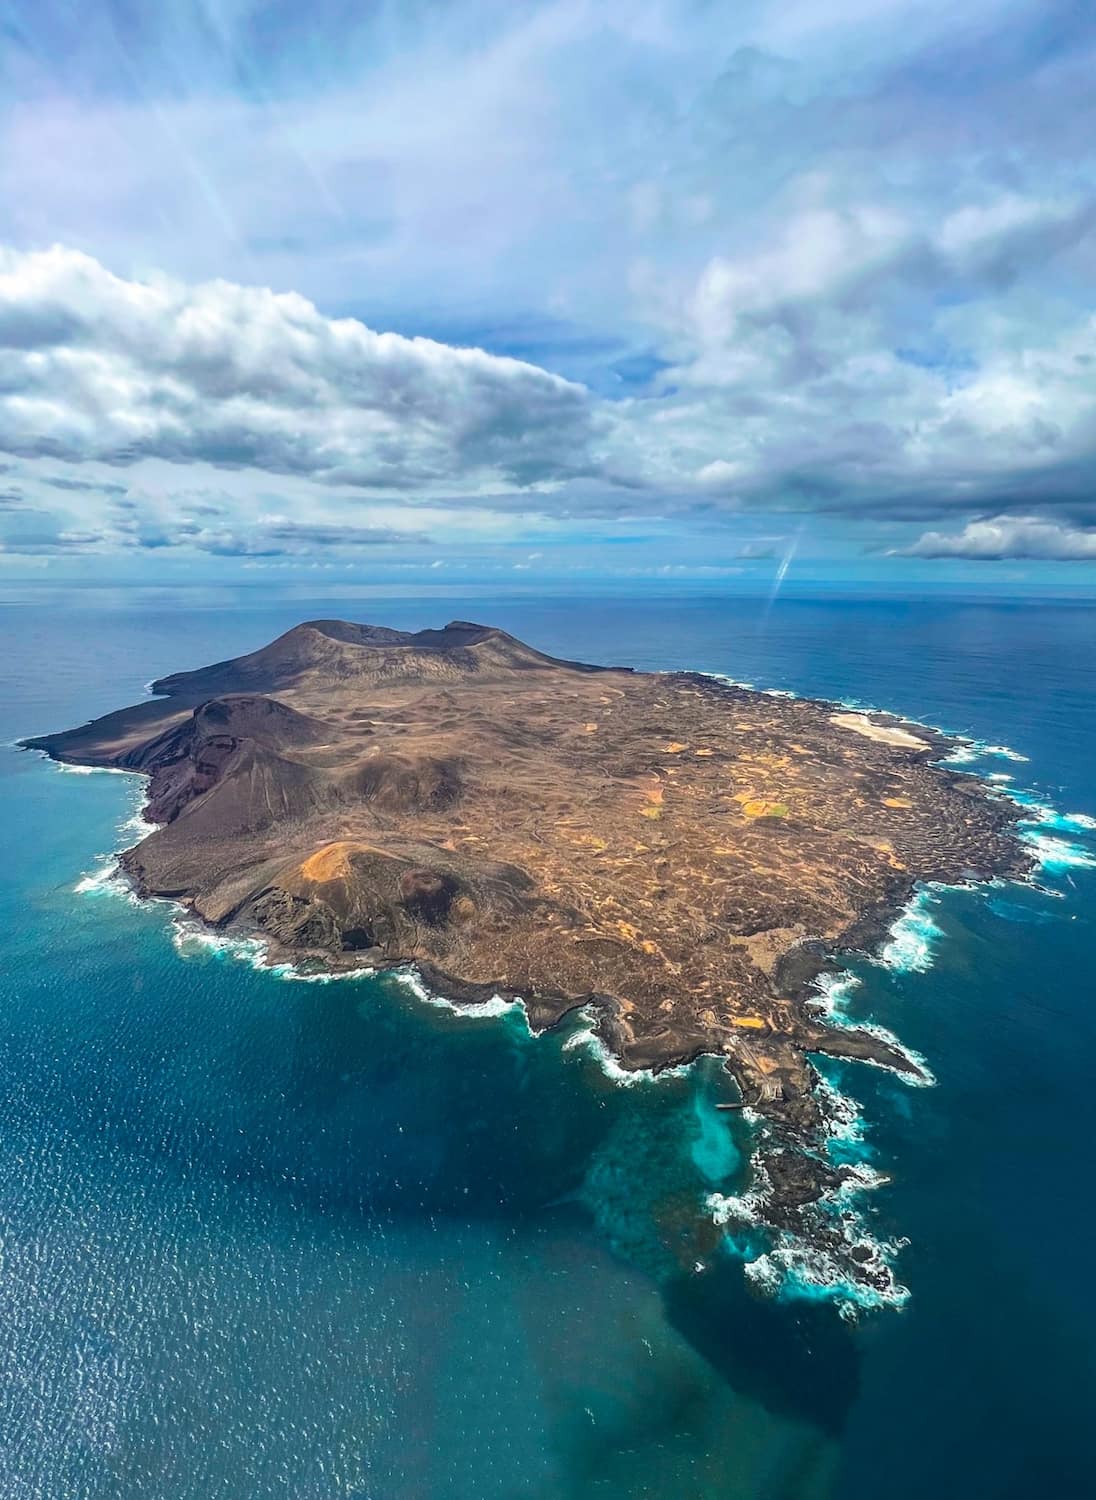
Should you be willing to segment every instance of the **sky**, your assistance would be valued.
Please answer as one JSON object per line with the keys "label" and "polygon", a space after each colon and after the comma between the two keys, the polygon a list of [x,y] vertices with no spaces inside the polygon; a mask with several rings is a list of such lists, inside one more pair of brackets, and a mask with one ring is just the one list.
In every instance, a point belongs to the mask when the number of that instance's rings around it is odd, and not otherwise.
{"label": "sky", "polygon": [[291,579],[537,586],[682,582],[732,588],[814,579],[873,586],[1096,587],[1096,8],[1087,0],[600,0],[378,0],[0,0],[0,579],[193,581]]}

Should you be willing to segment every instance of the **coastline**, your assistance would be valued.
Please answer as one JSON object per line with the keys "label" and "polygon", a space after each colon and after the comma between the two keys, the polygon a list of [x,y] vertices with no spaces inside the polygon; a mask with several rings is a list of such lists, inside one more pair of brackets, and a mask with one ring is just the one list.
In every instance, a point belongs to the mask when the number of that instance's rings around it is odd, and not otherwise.
{"label": "coastline", "polygon": [[[461,1015],[491,1017],[520,1009],[531,1034],[538,1035],[558,1027],[565,1017],[579,1011],[592,1012],[590,1026],[563,1043],[568,1050],[587,1044],[607,1074],[622,1084],[652,1080],[663,1074],[684,1072],[698,1056],[715,1055],[726,1065],[727,1057],[698,1050],[686,1057],[669,1059],[651,1068],[629,1066],[613,1052],[610,1015],[588,1001],[570,1003],[542,1025],[535,1024],[526,1001],[516,994],[504,995],[491,986],[468,986],[434,969],[425,981],[418,966],[400,963],[389,966],[349,964],[311,971],[301,967],[269,940],[243,935],[227,936],[215,926],[207,924],[184,904],[141,889],[124,875],[125,865],[117,855],[113,856],[114,874],[121,872],[133,901],[169,901],[191,929],[183,942],[201,933],[211,944],[248,946],[250,962],[283,978],[310,982],[389,975],[426,1003],[447,1007]],[[885,949],[893,942],[893,930],[918,904],[925,888],[914,880],[904,889],[866,914],[843,943],[824,952],[798,954],[797,997],[805,1006],[815,1003],[821,983],[832,975],[835,987],[841,983],[841,958],[861,953],[879,963],[886,963]],[[1026,759],[1005,747],[985,745],[891,712],[842,700],[803,699],[827,708],[847,708],[874,714],[933,737],[933,765],[958,777],[974,776],[981,781],[992,779],[984,772],[964,769],[967,765],[989,755],[1020,761]],[[874,1172],[853,1170],[814,1200],[821,1213],[827,1205],[869,1192],[886,1180]],[[751,1278],[759,1284],[781,1266],[785,1284],[804,1274],[800,1260],[803,1253],[780,1241]],[[1031,884],[1042,864],[1031,840],[1025,840],[1031,851],[1022,872],[971,872],[970,888],[1010,883]],[[873,1056],[860,1056],[857,1060],[872,1062],[915,1084],[932,1082],[921,1059],[903,1048],[896,1038],[877,1027],[876,1038],[902,1051],[911,1066],[895,1068]],[[1009,789],[1001,798],[1018,809],[1008,821],[1019,829],[1029,821],[1045,827],[1053,820],[1069,819],[1043,804],[1025,803]],[[62,769],[82,773],[147,774],[126,768],[81,766],[44,753]],[[841,1022],[833,1015],[829,1021],[868,1034],[871,1023]],[[833,1088],[818,1076],[813,1092],[820,1098]],[[828,1291],[840,1300],[851,1293],[831,1280]],[[797,697],[785,689],[761,690],[762,696]],[[822,1108],[823,1128],[828,1131],[833,1120],[833,1112]],[[138,834],[159,826],[145,823],[135,827],[133,818],[129,824]],[[756,1152],[753,1165],[759,1179],[764,1166]],[[900,1245],[889,1242],[881,1248],[888,1254],[896,1253]],[[881,1301],[904,1300],[880,1290]],[[877,1272],[877,1263],[864,1261],[866,1268]],[[1085,825],[1061,831],[1089,831]],[[788,1232],[769,1225],[776,1236]],[[1022,815],[1028,809],[1034,814],[1030,821]],[[928,968],[931,958],[916,968]],[[544,1002],[551,1014],[553,1001]],[[767,1290],[780,1290],[774,1283]]]}
{"label": "coastline", "polygon": [[[698,1047],[657,1057],[649,1065],[632,1063],[613,1049],[613,1029],[617,1002],[610,996],[595,995],[578,998],[547,992],[527,995],[500,985],[471,982],[413,957],[396,957],[392,962],[364,964],[352,954],[303,958],[266,931],[225,932],[234,917],[219,923],[207,921],[187,901],[149,889],[129,862],[136,844],[117,850],[110,856],[136,900],[168,900],[195,925],[220,941],[242,943],[262,954],[262,966],[304,981],[413,973],[431,995],[442,997],[456,1009],[471,1012],[488,1005],[521,1006],[533,1036],[549,1032],[578,1010],[592,1013],[595,1033],[619,1072],[652,1076],[686,1066],[705,1054],[720,1057],[733,1078],[733,1058]],[[860,955],[883,963],[895,929],[918,904],[921,890],[950,884],[912,877],[896,882],[893,893],[860,914],[853,925],[832,942],[810,937],[797,942],[779,958],[773,976],[774,985],[808,1023],[807,1041],[824,1039],[810,1034],[807,1011],[816,1010],[818,983],[830,974],[842,972],[842,959]],[[926,740],[925,762],[954,780],[986,780],[979,773],[951,769],[957,756],[970,761],[982,754],[1000,754],[1015,760],[1026,759],[1005,747],[974,748],[979,743],[885,709],[859,707],[861,712],[873,714],[899,729],[917,729]],[[890,1034],[863,1024],[838,1026],[849,1035],[825,1038],[840,1050],[818,1050],[887,1068],[915,1083],[923,1066]],[[1001,881],[1029,882],[1041,863],[1033,840],[1017,835],[1015,869],[972,869],[965,884],[982,886]],[[740,692],[791,699],[825,710],[852,706],[847,700],[830,700],[795,694],[788,689],[750,689],[718,674],[684,672],[672,675],[723,682]],[[20,748],[33,748],[64,771],[144,776],[147,784],[153,773],[145,768],[89,765],[64,759],[59,753],[21,739]],[[1011,807],[1005,826],[1023,827],[1025,806],[1010,790],[999,790],[991,799]],[[141,838],[165,825],[147,819],[148,797],[128,824]],[[856,1044],[855,1035],[880,1042],[891,1057],[871,1056],[871,1047]],[[1049,817],[1060,818],[1051,808],[1036,803]]]}

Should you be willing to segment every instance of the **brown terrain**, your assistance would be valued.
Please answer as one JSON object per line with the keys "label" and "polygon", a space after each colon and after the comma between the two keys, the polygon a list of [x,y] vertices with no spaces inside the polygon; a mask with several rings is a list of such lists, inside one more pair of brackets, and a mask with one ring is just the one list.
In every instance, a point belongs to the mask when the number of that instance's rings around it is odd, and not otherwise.
{"label": "brown terrain", "polygon": [[813,983],[838,951],[876,946],[916,882],[991,877],[1024,869],[1011,803],[988,796],[981,782],[934,765],[952,742],[920,726],[724,685],[703,675],[643,673],[553,660],[497,629],[461,622],[412,634],[336,621],[304,623],[255,653],[153,683],[157,697],[70,731],[26,742],[63,762],[139,770],[150,777],[146,817],[161,826],[120,858],[140,893],[176,898],[213,927],[266,937],[271,958],[334,968],[416,965],[429,986],[471,1004],[497,993],[523,998],[533,1027],[545,1029],[578,1005],[590,1005],[605,1043],[627,1068],[662,1068],[709,1052],[723,1057],[745,1100],[770,1121],[774,1212],[786,1221],[835,1182],[835,1173],[808,1149],[821,1124],[808,1052],[860,1057],[913,1072],[909,1057],[876,1035],[826,1025],[810,999]]}

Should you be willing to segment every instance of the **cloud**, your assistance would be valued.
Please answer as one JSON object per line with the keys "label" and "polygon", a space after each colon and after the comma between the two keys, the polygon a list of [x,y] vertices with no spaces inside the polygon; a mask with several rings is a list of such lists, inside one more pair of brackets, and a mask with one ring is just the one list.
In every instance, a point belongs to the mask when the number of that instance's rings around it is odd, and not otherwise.
{"label": "cloud", "polygon": [[231,505],[207,499],[191,499],[182,494],[172,497],[180,513],[189,517],[202,517],[223,516],[230,513]]}
{"label": "cloud", "polygon": [[[62,486],[63,492],[77,496],[68,514],[34,503],[22,496],[7,504],[0,492],[0,550],[10,555],[185,553],[225,558],[330,556],[346,559],[375,548],[388,557],[396,547],[412,556],[430,540],[426,528],[404,529],[358,507],[354,514],[340,519],[294,519],[291,499],[275,510],[268,505],[259,510],[228,493],[214,500],[216,492],[153,490],[140,486],[124,496],[103,494],[97,482],[86,488]],[[38,478],[29,467],[24,482],[33,490]]]}
{"label": "cloud", "polygon": [[[373,546],[329,533],[341,525],[448,543],[533,545],[543,529],[605,548],[622,521],[666,528],[706,560],[719,535],[733,556],[744,512],[773,512],[772,532],[802,529],[802,555],[821,537],[878,554],[910,520],[951,538],[981,517],[1036,519],[1082,535],[1096,523],[1096,154],[1096,20],[1072,0],[939,0],[791,0],[729,8],[669,0],[606,8],[565,0],[431,7],[357,7],[317,0],[303,22],[289,6],[219,5],[214,27],[190,5],[164,4],[135,30],[122,0],[105,0],[79,26],[53,5],[29,11],[11,45],[0,108],[0,238],[16,247],[0,255],[0,448],[23,458],[18,489],[87,547],[322,556]],[[273,513],[321,530],[273,536]]]}
{"label": "cloud", "polygon": [[958,533],[927,532],[906,548],[898,550],[898,555],[935,559],[954,558],[991,561],[1010,559],[1073,561],[1096,561],[1096,529],[1085,530],[1030,516],[1015,516],[971,521]]}
{"label": "cloud", "polygon": [[556,483],[591,468],[592,409],[585,389],[529,364],[423,339],[376,333],[353,319],[326,319],[303,297],[217,282],[191,287],[162,278],[144,282],[121,280],[84,253],[58,247],[42,252],[0,251],[0,345],[5,351],[5,379],[0,395],[0,448],[20,456],[124,464],[148,457],[258,469],[395,492],[446,484],[472,490]]}
{"label": "cloud", "polygon": [[247,527],[229,524],[212,526],[192,520],[175,520],[137,515],[118,518],[113,539],[119,546],[154,551],[183,548],[219,557],[294,557],[334,551],[354,552],[363,548],[425,545],[429,539],[421,533],[409,533],[378,525],[301,523],[279,518],[265,518]]}
{"label": "cloud", "polygon": [[[697,348],[731,355],[726,370],[733,380],[739,369],[732,347],[741,339],[771,328],[783,333],[791,366],[810,376],[825,362],[826,344],[836,330],[825,326],[826,313],[862,320],[867,314],[877,335],[881,321],[901,323],[905,310],[887,305],[887,297],[901,291],[965,290],[967,296],[1014,279],[1088,237],[1096,222],[1096,199],[1089,192],[1061,200],[1028,198],[1006,191],[963,205],[937,225],[920,225],[914,217],[870,202],[826,201],[836,195],[833,181],[806,179],[799,188],[806,201],[781,224],[774,238],[751,254],[715,257],[705,266],[684,308],[684,322]],[[717,365],[707,371],[710,377],[721,373]]]}
{"label": "cloud", "polygon": [[109,481],[88,480],[62,475],[40,476],[40,481],[54,488],[70,492],[99,494],[113,496],[124,496],[127,492],[127,486]]}
{"label": "cloud", "polygon": [[[531,315],[619,324],[628,318],[629,268],[647,255],[665,276],[726,251],[737,225],[756,223],[783,182],[804,171],[843,162],[870,197],[883,185],[922,190],[929,171],[962,194],[968,164],[977,156],[986,175],[1023,176],[1029,153],[1064,173],[1086,137],[1091,32],[1081,7],[1058,0],[968,0],[960,17],[946,0],[814,5],[758,0],[735,8],[677,0],[600,7],[568,0],[348,7],[343,0],[313,0],[305,23],[286,4],[202,7],[165,1],[136,28],[124,0],[102,0],[78,28],[56,5],[28,9],[8,49],[0,124],[0,208],[25,244],[50,236],[83,246],[111,265],[158,265],[191,282],[215,276],[299,289],[323,305],[380,309],[407,317]],[[1027,42],[1032,65],[1016,67]]]}
{"label": "cloud", "polygon": [[425,536],[402,533],[391,528],[310,524],[281,521],[269,523],[243,533],[228,528],[219,530],[201,529],[180,540],[198,550],[221,556],[303,556],[331,550],[351,550],[398,545],[423,546],[429,541]]}
{"label": "cloud", "polygon": [[[1077,319],[1035,345],[999,314],[962,370],[911,359],[897,348],[880,287],[889,276],[903,286],[916,236],[890,218],[809,208],[781,228],[774,247],[705,271],[678,326],[679,358],[648,396],[611,401],[527,363],[370,330],[354,320],[326,318],[302,298],[222,282],[190,288],[172,281],[125,281],[77,251],[0,252],[0,337],[9,352],[0,403],[0,446],[27,459],[19,478],[71,496],[73,511],[57,528],[108,547],[178,548],[226,556],[301,554],[390,543],[417,544],[423,530],[356,512],[333,517],[315,487],[389,499],[410,518],[427,501],[521,517],[543,512],[573,526],[638,516],[675,516],[701,531],[741,509],[843,516],[870,521],[1017,512],[1081,525],[1096,518],[1096,318]],[[105,477],[111,466],[152,463],[282,475],[311,486],[294,505],[300,519],[273,525],[245,494],[196,488],[158,496]],[[1009,199],[937,234],[966,255],[1063,216]],[[59,458],[98,471],[85,477],[40,467]]]}
{"label": "cloud", "polygon": [[34,517],[36,522],[0,538],[0,553],[27,556],[42,556],[92,552],[98,550],[105,539],[103,533],[92,531],[68,530],[57,530],[50,523],[50,517],[42,518],[42,523],[38,525],[39,517]]}
{"label": "cloud", "polygon": [[869,520],[936,517],[989,510],[1045,510],[1063,519],[1096,518],[1096,318],[1030,284],[1002,299],[1002,267],[1009,267],[1010,285],[1044,275],[1047,257],[1090,237],[1094,224],[1093,199],[1020,201],[1011,193],[987,197],[979,208],[961,211],[930,231],[889,211],[828,201],[840,192],[829,182],[802,183],[805,204],[743,256],[717,258],[659,312],[678,359],[658,377],[656,394],[615,404],[616,442],[609,448],[616,483],[717,497],[721,505],[839,515]]}

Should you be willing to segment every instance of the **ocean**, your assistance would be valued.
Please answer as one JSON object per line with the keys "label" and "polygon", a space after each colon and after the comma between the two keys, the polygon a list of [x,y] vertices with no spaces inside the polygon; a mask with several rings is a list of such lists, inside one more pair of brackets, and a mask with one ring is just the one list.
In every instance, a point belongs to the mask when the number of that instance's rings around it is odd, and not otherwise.
{"label": "ocean", "polygon": [[[80,589],[0,588],[6,688],[0,700],[3,957],[0,1026],[0,1497],[52,1500],[330,1500],[498,1500],[649,1496],[667,1500],[857,1500],[1086,1494],[1094,1461],[1091,1141],[1096,1137],[1091,1068],[1096,1049],[1096,603],[1050,599],[676,596],[400,596],[369,588]],[[769,688],[884,707],[970,737],[969,769],[1023,792],[1043,865],[1036,884],[925,891],[893,933],[882,962],[856,961],[830,998],[847,1018],[888,1028],[929,1063],[936,1085],[915,1090],[877,1067],[825,1063],[844,1126],[832,1146],[874,1183],[850,1207],[894,1261],[895,1304],[867,1309],[790,1256],[766,1280],[750,1227],[718,1210],[749,1192],[750,1124],[715,1111],[714,1061],[657,1080],[619,1081],[577,1017],[551,1036],[531,1037],[518,1010],[463,1016],[392,977],[306,983],[256,967],[252,954],[202,942],[167,903],[137,905],[106,877],[109,853],[138,837],[139,779],[64,771],[11,744],[137,700],[152,677],[254,649],[299,620],[323,615],[414,629],[465,617],[499,625],[551,653],[654,669],[697,668]]]}

